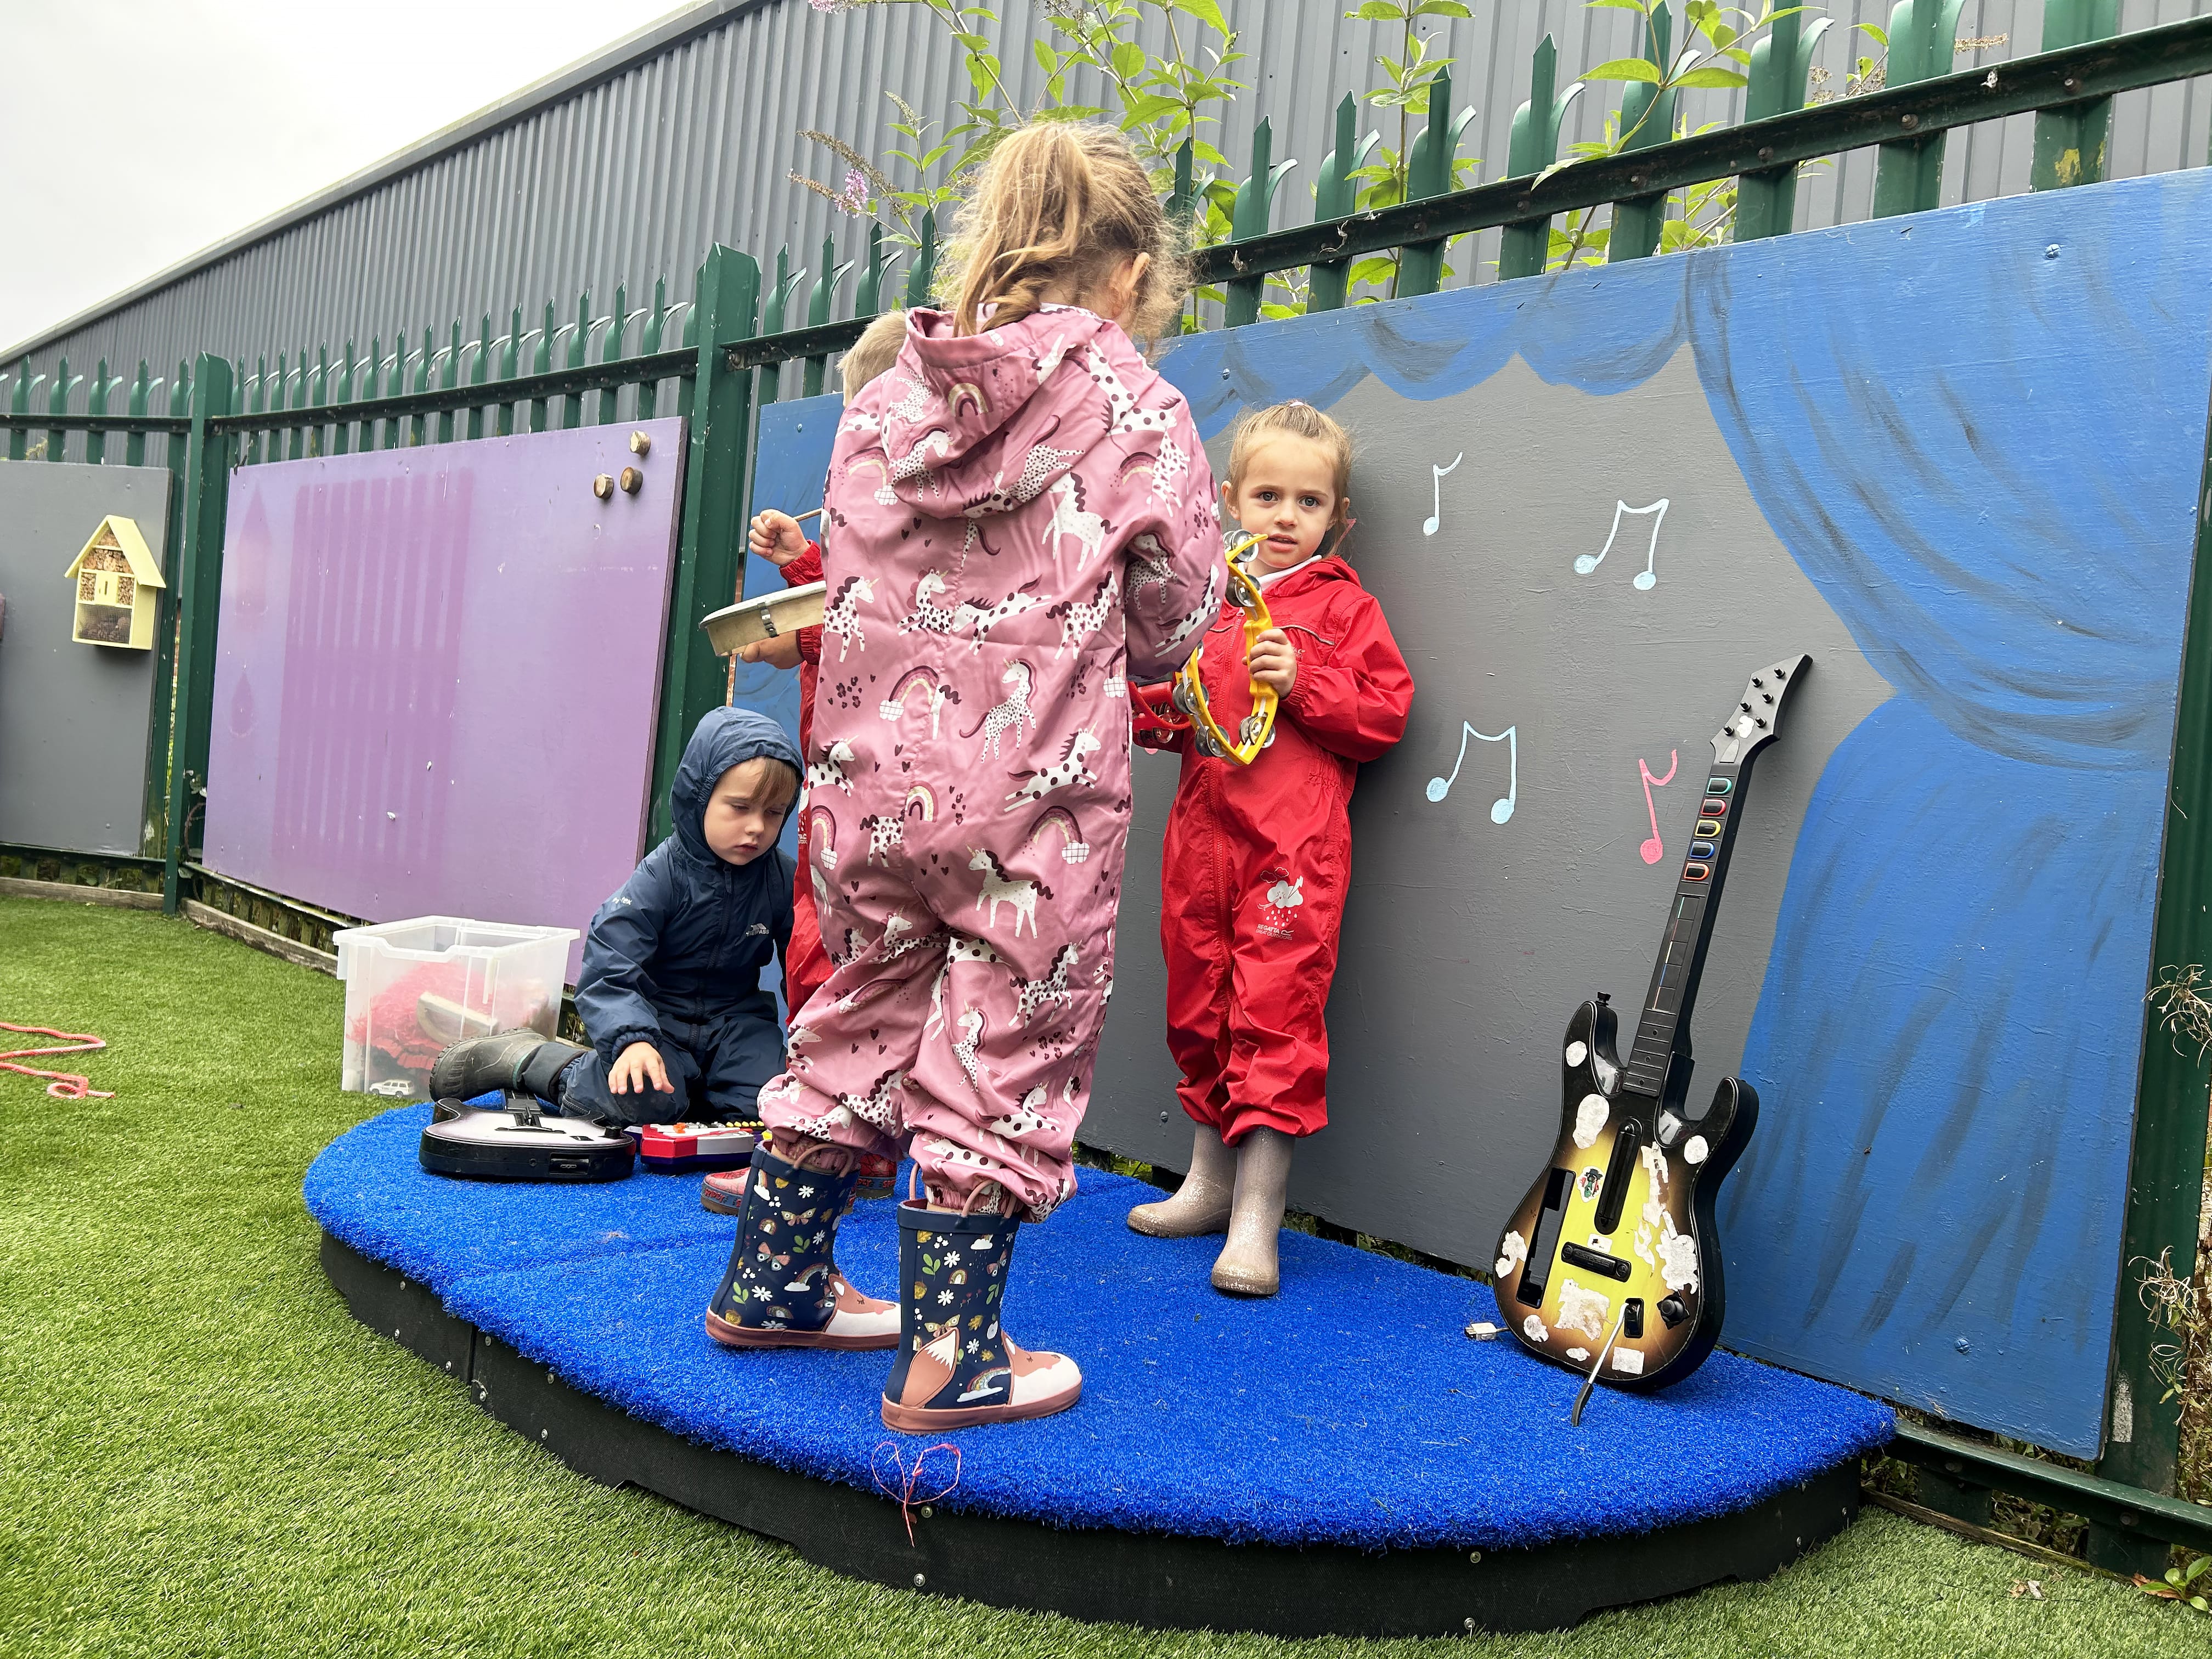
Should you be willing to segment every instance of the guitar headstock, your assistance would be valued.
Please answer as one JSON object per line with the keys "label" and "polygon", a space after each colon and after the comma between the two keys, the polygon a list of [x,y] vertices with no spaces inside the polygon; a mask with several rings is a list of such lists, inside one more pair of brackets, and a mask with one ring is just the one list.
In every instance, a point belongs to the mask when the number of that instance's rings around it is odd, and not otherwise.
{"label": "guitar headstock", "polygon": [[1735,708],[1712,738],[1717,764],[1745,764],[1761,748],[1778,736],[1783,712],[1812,661],[1809,655],[1801,653],[1771,664],[1752,675]]}

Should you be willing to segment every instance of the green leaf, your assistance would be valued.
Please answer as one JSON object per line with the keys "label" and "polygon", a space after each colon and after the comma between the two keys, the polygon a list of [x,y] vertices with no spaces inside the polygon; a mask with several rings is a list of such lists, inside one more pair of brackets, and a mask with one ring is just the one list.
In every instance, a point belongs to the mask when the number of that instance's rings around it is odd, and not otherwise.
{"label": "green leaf", "polygon": [[1890,44],[1887,30],[1871,23],[1860,23],[1854,27],[1873,37],[1886,51]]}
{"label": "green leaf", "polygon": [[1473,15],[1470,8],[1461,0],[1421,0],[1414,10],[1414,16],[1435,15],[1470,18]]}
{"label": "green leaf", "polygon": [[1133,42],[1123,41],[1115,46],[1109,59],[1114,73],[1126,81],[1139,73],[1145,69],[1146,59],[1143,49]]}
{"label": "green leaf", "polygon": [[1647,8],[1642,0],[1585,0],[1589,9],[1620,9],[1635,11],[1641,15],[1648,15]]}
{"label": "green leaf", "polygon": [[1662,72],[1651,63],[1638,57],[1610,60],[1583,73],[1582,79],[1587,81],[1607,81],[1639,82],[1656,85],[1662,82]]}
{"label": "green leaf", "polygon": [[1675,79],[1674,86],[1688,88],[1741,88],[1746,84],[1746,77],[1733,71],[1710,65],[1703,65],[1688,70]]}
{"label": "green leaf", "polygon": [[1174,0],[1174,8],[1197,18],[1225,37],[1231,36],[1232,33],[1216,0]]}
{"label": "green leaf", "polygon": [[1042,70],[1049,76],[1055,76],[1059,71],[1058,55],[1042,38],[1032,40],[1033,55]]}
{"label": "green leaf", "polygon": [[1345,13],[1346,19],[1382,21],[1402,21],[1405,15],[1397,5],[1386,3],[1386,0],[1364,0],[1354,11]]}

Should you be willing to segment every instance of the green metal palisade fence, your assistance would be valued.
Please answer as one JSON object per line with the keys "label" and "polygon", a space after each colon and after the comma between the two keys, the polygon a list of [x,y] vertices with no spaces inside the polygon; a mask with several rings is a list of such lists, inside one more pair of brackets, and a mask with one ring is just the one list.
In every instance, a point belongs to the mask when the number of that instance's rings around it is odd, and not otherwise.
{"label": "green metal palisade fence", "polygon": [[[121,432],[134,465],[156,435],[171,473],[176,696],[158,715],[148,763],[149,822],[159,824],[165,902],[173,910],[192,866],[194,815],[206,764],[228,479],[236,465],[530,431],[614,421],[626,389],[640,420],[661,414],[664,386],[691,423],[656,745],[653,835],[667,834],[665,794],[686,732],[720,697],[722,677],[696,623],[735,591],[747,501],[749,438],[755,407],[777,399],[784,364],[799,362],[803,394],[819,392],[830,356],[852,344],[878,308],[890,264],[876,230],[849,319],[830,320],[836,294],[851,269],[827,243],[800,328],[785,319],[808,274],[779,251],[772,284],[750,255],[718,245],[708,252],[690,301],[627,310],[623,289],[604,316],[582,295],[567,323],[550,301],[530,331],[518,306],[498,337],[488,314],[471,338],[461,324],[355,351],[279,354],[275,372],[209,354],[171,380],[167,415],[150,413],[155,388],[142,363],[125,416],[106,413],[112,381],[102,362],[81,414],[66,361],[45,375],[21,363],[1,424],[11,460],[29,459],[33,432],[54,462],[80,433],[86,461],[107,460],[106,437]],[[1399,206],[1354,212],[1349,177],[1376,140],[1357,137],[1357,104],[1343,100],[1310,225],[1269,230],[1277,184],[1292,161],[1274,161],[1263,122],[1232,215],[1232,240],[1196,252],[1197,280],[1224,286],[1227,326],[1255,321],[1270,275],[1309,270],[1308,313],[1342,307],[1355,258],[1401,249],[1401,295],[1434,291],[1449,239],[1500,226],[1500,280],[1540,276],[1558,214],[1606,206],[1614,212],[1608,260],[1652,255],[1673,191],[1715,179],[1738,179],[1737,240],[1789,233],[1799,165],[1850,149],[1878,146],[1877,216],[1936,207],[1945,135],[1953,128],[2031,112],[2037,117],[2032,189],[2056,189],[2102,179],[2113,94],[2212,73],[2212,16],[2117,35],[2118,0],[2046,0],[2042,52],[1991,68],[1943,74],[1961,0],[1903,0],[1893,14],[1887,85],[1878,92],[1806,106],[1810,52],[1824,23],[1787,16],[1753,52],[1742,125],[1680,137],[1647,83],[1626,85],[1622,122],[1650,135],[1620,154],[1555,167],[1562,112],[1584,85],[1557,86],[1557,50],[1548,36],[1533,55],[1529,96],[1513,120],[1508,177],[1463,190],[1449,188],[1465,118],[1451,115],[1449,79],[1440,76]],[[2089,1518],[2091,1560],[2116,1570],[2157,1571],[2167,1542],[2205,1542],[2194,1508],[2174,1500],[2179,1416],[2151,1372],[2152,1327],[2134,1313],[2136,1267],[2166,1250],[2183,1261],[2194,1251],[2209,1079],[2204,1060],[2166,1041],[2145,1021],[2111,1392],[2128,1406],[2094,1476],[2069,1474],[1934,1431],[1907,1429],[1895,1449],[1970,1516],[1996,1488],[2070,1507]],[[2207,453],[2152,959],[2161,965],[2212,960],[2212,451]],[[927,221],[904,301],[925,301],[934,265],[934,224]],[[1170,204],[1186,214],[1194,195],[1188,145]],[[1646,45],[1663,61],[1674,18],[1662,5]],[[665,343],[676,311],[686,311],[680,344]]]}

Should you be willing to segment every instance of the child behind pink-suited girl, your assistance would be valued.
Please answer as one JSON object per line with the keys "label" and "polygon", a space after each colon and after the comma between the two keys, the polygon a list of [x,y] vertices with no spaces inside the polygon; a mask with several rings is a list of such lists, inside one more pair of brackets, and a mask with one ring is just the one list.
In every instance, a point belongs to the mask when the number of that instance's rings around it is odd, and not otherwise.
{"label": "child behind pink-suited girl", "polygon": [[[947,253],[949,308],[913,311],[898,362],[847,406],[827,483],[822,672],[806,772],[810,874],[831,977],[793,1018],[785,1072],[761,1093],[769,1139],[755,1157],[735,1249],[707,1315],[708,1334],[730,1346],[895,1349],[880,1410],[888,1426],[919,1434],[1064,1410],[1080,1397],[1081,1370],[1070,1356],[1020,1347],[1002,1327],[1015,1238],[1073,1192],[1073,1156],[1111,981],[1113,933],[1129,817],[1129,681],[1170,672],[1217,611],[1224,569],[1209,469],[1187,405],[1131,343],[1171,328],[1187,285],[1176,235],[1126,137],[1105,126],[1039,123],[1009,136],[981,171]],[[859,1156],[911,1152],[923,1193],[901,1204],[898,1303],[865,1297],[836,1270],[834,1240]]]}

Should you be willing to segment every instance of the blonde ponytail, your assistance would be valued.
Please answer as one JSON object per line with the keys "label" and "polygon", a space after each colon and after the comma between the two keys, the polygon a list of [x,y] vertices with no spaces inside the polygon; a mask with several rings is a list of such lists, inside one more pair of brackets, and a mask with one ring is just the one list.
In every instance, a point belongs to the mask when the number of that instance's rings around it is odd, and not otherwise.
{"label": "blonde ponytail", "polygon": [[1187,263],[1182,245],[1125,136],[1098,123],[1036,123],[1019,128],[1000,143],[981,168],[958,218],[938,283],[955,314],[957,333],[967,336],[1033,314],[1055,289],[1092,299],[1136,255],[1150,256],[1131,304],[1131,332],[1142,339],[1155,339],[1171,326],[1188,287]]}

